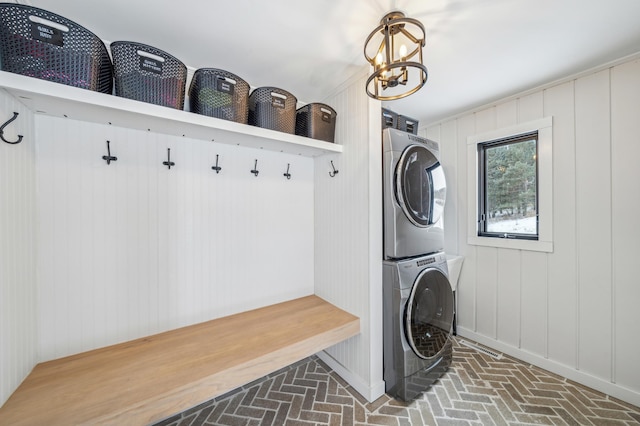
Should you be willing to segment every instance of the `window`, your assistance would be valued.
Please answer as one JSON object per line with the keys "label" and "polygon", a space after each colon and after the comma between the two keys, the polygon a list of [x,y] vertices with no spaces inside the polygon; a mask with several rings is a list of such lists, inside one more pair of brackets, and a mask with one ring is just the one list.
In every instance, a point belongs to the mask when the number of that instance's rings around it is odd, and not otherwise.
{"label": "window", "polygon": [[537,190],[538,185],[537,172],[537,145],[538,131],[534,132],[477,144],[478,154],[478,198],[479,202],[478,215],[478,236],[501,238],[538,239]]}
{"label": "window", "polygon": [[552,117],[542,119],[468,137],[467,161],[469,166],[468,193],[469,206],[467,239],[469,244],[496,247],[549,252],[553,252],[552,181]]}

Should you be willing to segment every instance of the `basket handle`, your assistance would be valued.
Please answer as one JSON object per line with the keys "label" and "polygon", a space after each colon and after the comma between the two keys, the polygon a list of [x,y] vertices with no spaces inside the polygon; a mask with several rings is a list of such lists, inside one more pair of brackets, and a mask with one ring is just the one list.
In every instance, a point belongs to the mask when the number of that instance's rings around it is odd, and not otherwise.
{"label": "basket handle", "polygon": [[137,54],[140,56],[146,57],[157,61],[164,62],[165,62],[165,58],[142,50],[137,50]]}
{"label": "basket handle", "polygon": [[271,96],[287,100],[287,96],[283,94],[276,92],[271,92]]}
{"label": "basket handle", "polygon": [[233,85],[236,85],[237,83],[238,82],[234,79],[228,77],[222,76],[216,76],[218,80],[223,80]]}
{"label": "basket handle", "polygon": [[55,28],[61,31],[65,32],[69,32],[70,28],[62,24],[39,17],[34,15],[30,15],[29,20],[37,24],[40,24]]}
{"label": "basket handle", "polygon": [[332,113],[333,112],[328,109],[323,107],[321,107],[320,110],[322,112],[326,114],[327,114],[331,115]]}

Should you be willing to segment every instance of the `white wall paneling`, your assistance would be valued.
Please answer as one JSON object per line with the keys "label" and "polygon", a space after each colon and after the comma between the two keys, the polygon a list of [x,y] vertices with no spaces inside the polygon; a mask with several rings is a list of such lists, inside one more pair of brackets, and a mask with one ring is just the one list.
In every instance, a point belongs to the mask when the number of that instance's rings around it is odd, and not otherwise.
{"label": "white wall paneling", "polygon": [[576,182],[574,108],[574,81],[564,83],[544,90],[544,110],[546,115],[553,117],[554,146],[553,144],[554,167],[553,174],[556,178],[553,183],[554,191],[553,197],[554,251],[548,255],[548,357],[563,365],[577,366],[577,308],[578,304],[577,277],[577,269],[576,208]]}
{"label": "white wall paneling", "polygon": [[[475,175],[469,170],[475,170],[475,165],[467,164],[468,152],[467,137],[475,133],[475,118],[472,114],[454,121],[457,130],[453,135],[457,139],[454,143],[458,151],[456,171],[458,186],[448,185],[448,192],[455,193],[460,192],[456,197],[459,208],[456,213],[458,226],[455,232],[459,254],[465,257],[458,283],[456,297],[458,310],[456,314],[458,324],[462,324],[476,331],[476,314],[477,308],[476,297],[477,293],[475,285],[468,285],[475,282],[477,268],[476,247],[467,244],[466,230],[470,219],[465,208],[467,204],[468,191],[474,191],[468,180],[475,181]],[[445,236],[454,232],[445,230]],[[445,252],[451,252],[449,248],[445,245]],[[443,140],[440,145],[451,143]]]}
{"label": "white wall paneling", "polygon": [[523,300],[521,295],[522,259],[520,250],[512,250],[500,248],[498,249],[496,270],[498,270],[497,274],[496,305],[497,316],[496,321],[496,339],[512,346],[516,347],[520,347],[520,332],[522,319],[520,314]]}
{"label": "white wall paneling", "polygon": [[[456,240],[458,252],[466,256],[458,287],[458,330],[460,334],[634,404],[640,406],[640,377],[636,360],[640,347],[634,328],[640,321],[637,303],[640,298],[636,267],[640,235],[637,212],[640,208],[637,184],[640,179],[640,170],[635,164],[640,154],[638,136],[640,132],[640,63],[636,58],[555,83],[430,126],[426,134],[439,134],[441,146],[456,148],[456,153],[444,149],[443,166],[457,177],[457,186],[449,188],[449,195],[455,192],[457,224],[445,221],[448,251]],[[541,252],[504,248],[495,250],[467,245],[468,226],[473,219],[475,207],[468,202],[470,191],[475,191],[475,164],[467,164],[467,137],[484,131],[539,119],[543,117],[553,117],[553,252]]]}
{"label": "white wall paneling", "polygon": [[619,385],[631,389],[637,389],[640,378],[640,370],[637,366],[638,343],[636,338],[638,331],[638,301],[640,301],[640,288],[637,269],[640,234],[640,222],[637,217],[640,210],[640,192],[638,188],[638,172],[637,161],[640,156],[640,81],[640,61],[636,60],[615,68],[611,70],[611,159],[612,181],[612,226],[613,310],[612,324],[613,328],[613,381]]}
{"label": "white wall paneling", "polygon": [[[458,151],[455,144],[456,138],[456,130],[455,122],[451,121],[437,127],[439,130],[437,134],[427,133],[427,137],[436,141],[441,141],[446,140],[451,142],[439,144],[440,152],[440,160],[443,167],[448,188],[458,188],[458,175],[456,165],[458,161]],[[463,202],[460,198],[460,191],[448,190],[445,206],[443,223],[447,223],[452,229],[457,229],[459,225],[459,219],[457,215],[459,202]],[[459,253],[457,237],[457,233],[448,233],[444,235],[445,243],[445,248],[448,253],[455,254]],[[427,129],[431,131],[433,128]]]}
{"label": "white wall paneling", "polygon": [[36,245],[35,218],[35,146],[33,116],[31,112],[4,91],[0,89],[0,124],[11,118],[14,112],[18,112],[18,118],[4,129],[4,139],[16,142],[18,134],[23,136],[22,143],[11,145],[0,141],[0,379],[0,404],[1,406],[37,363],[36,290],[36,271],[35,267]]}
{"label": "white wall paneling", "polygon": [[[325,351],[321,357],[341,374],[345,375],[351,385],[369,400],[373,400],[385,393],[382,377],[382,207],[381,192],[382,172],[380,117],[380,102],[370,100],[363,91],[364,80],[357,81],[335,96],[325,101],[339,111],[336,132],[336,141],[344,146],[341,156],[331,155],[315,158],[315,293],[321,297],[359,317],[361,322],[361,334]],[[339,172],[334,178],[329,176],[331,159]]]}
{"label": "white wall paneling", "polygon": [[579,299],[578,310],[579,319],[578,340],[578,368],[605,380],[611,380],[612,335],[611,330],[612,313],[611,309],[612,285],[611,254],[611,149],[610,134],[609,69],[576,80],[575,88],[576,168],[576,216],[578,232],[577,236],[578,282]]}
{"label": "white wall paneling", "polygon": [[[313,191],[314,159],[299,156],[39,115],[37,119],[37,161],[39,244],[39,303],[40,359],[47,360],[274,303],[313,293],[313,236],[314,230]],[[108,166],[101,157],[106,154],[106,139],[111,142],[111,153],[119,159]],[[167,159],[167,147],[176,166],[169,169],[161,163]],[[217,175],[212,169],[217,153],[222,171]],[[250,173],[257,158],[259,176]],[[292,179],[283,177],[289,163]]]}

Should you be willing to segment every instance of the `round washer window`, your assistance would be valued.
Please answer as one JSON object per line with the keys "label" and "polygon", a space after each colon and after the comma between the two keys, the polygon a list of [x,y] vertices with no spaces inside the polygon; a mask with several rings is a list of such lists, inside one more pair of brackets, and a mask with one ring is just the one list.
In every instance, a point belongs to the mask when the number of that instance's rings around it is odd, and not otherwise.
{"label": "round washer window", "polygon": [[446,276],[438,269],[431,268],[423,271],[416,280],[407,303],[405,315],[405,330],[408,341],[415,353],[422,358],[432,358],[441,352],[451,335],[454,311],[453,294],[450,284]]}
{"label": "round washer window", "polygon": [[438,160],[432,152],[423,145],[410,145],[403,152],[397,166],[395,176],[396,197],[407,218],[415,225],[421,227],[426,227],[435,223],[439,220],[443,212],[446,193],[446,186],[443,169]]}

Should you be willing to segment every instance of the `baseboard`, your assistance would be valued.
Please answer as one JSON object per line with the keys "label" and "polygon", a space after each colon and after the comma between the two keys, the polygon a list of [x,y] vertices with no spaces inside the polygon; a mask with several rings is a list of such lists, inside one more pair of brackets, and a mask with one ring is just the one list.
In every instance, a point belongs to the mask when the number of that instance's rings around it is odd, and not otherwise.
{"label": "baseboard", "polygon": [[541,356],[482,335],[458,325],[457,330],[458,336],[469,339],[493,349],[499,351],[523,361],[534,365],[601,392],[633,405],[640,407],[640,392],[620,386],[614,383],[607,381]]}
{"label": "baseboard", "polygon": [[359,376],[352,372],[325,351],[322,351],[316,354],[316,355],[331,368],[369,402],[373,402],[385,393],[385,384],[382,380],[378,383],[370,385]]}

